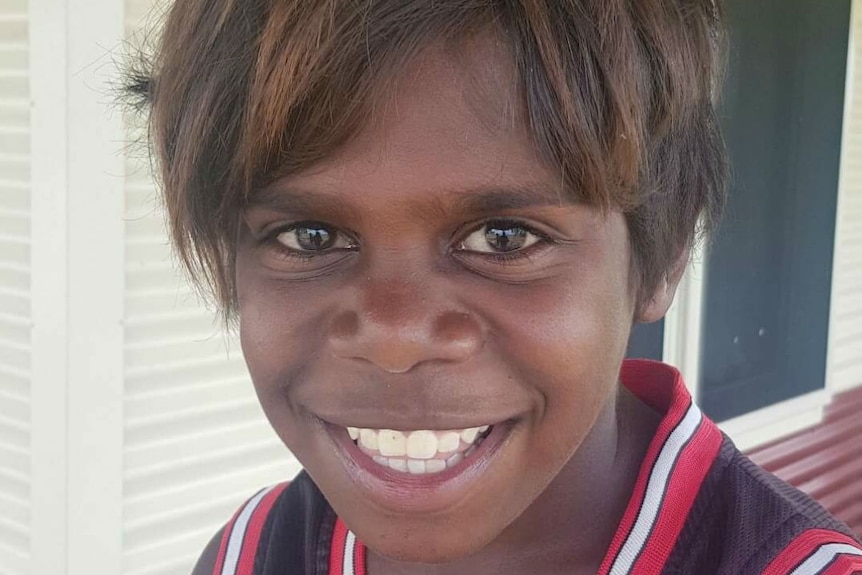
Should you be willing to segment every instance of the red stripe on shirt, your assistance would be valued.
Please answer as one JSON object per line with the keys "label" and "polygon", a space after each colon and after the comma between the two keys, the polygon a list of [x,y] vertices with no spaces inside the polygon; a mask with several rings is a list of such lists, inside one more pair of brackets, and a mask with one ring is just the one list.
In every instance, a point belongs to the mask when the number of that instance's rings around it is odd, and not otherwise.
{"label": "red stripe on shirt", "polygon": [[282,483],[272,489],[260,502],[250,517],[243,541],[235,575],[253,575],[255,559],[257,554],[261,533],[269,513],[275,502],[289,483]]}
{"label": "red stripe on shirt", "polygon": [[[812,529],[802,533],[781,551],[762,573],[762,575],[785,575],[789,574],[821,546],[834,543],[851,545],[859,548],[859,543],[850,537],[834,531],[823,529]],[[835,571],[836,574],[847,575],[852,572]],[[821,572],[833,574],[830,570]],[[862,557],[856,556],[857,559],[862,559]],[[832,568],[831,564],[828,569]]]}
{"label": "red stripe on shirt", "polygon": [[[661,405],[661,396],[668,395],[666,383],[655,377],[655,363],[646,361],[630,360],[622,363],[621,377],[623,381],[637,382],[636,387],[639,397],[661,413],[666,413],[661,422],[642,462],[633,494],[599,571],[599,575],[607,575],[620,550],[631,533],[641,508],[652,471],[661,452],[670,435],[686,415],[690,403],[689,396],[679,375],[675,379],[670,405]],[[678,393],[678,385],[683,387],[682,394]]]}
{"label": "red stripe on shirt", "polygon": [[355,575],[366,575],[366,548],[357,538],[354,548],[354,567]]}
{"label": "red stripe on shirt", "polygon": [[[346,551],[348,528],[339,517],[336,522],[333,534],[330,555],[330,564],[329,575],[343,575],[344,569],[344,560]],[[366,548],[358,539],[354,538],[353,555],[353,559],[354,575],[366,575],[366,556],[367,552]]]}
{"label": "red stripe on shirt", "polygon": [[722,435],[716,426],[704,417],[698,430],[680,454],[677,464],[668,480],[663,502],[657,518],[639,557],[631,571],[632,575],[649,575],[659,573],[668,559],[675,545],[702,484],[718,453],[722,442]]}
{"label": "red stripe on shirt", "polygon": [[329,575],[342,575],[344,566],[344,560],[345,548],[348,530],[346,526],[339,517],[336,521],[331,544],[330,555],[330,564]]}

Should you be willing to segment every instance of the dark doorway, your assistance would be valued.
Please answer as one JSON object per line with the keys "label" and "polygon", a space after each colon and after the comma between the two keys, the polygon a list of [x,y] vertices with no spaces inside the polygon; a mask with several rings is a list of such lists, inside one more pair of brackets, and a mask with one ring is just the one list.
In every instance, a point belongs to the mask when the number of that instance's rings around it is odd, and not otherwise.
{"label": "dark doorway", "polygon": [[732,46],[722,116],[734,173],[728,213],[708,256],[700,392],[700,404],[713,419],[722,420],[824,387],[832,261],[851,0],[731,0],[726,2]]}
{"label": "dark doorway", "polygon": [[643,358],[661,361],[663,356],[664,320],[649,324],[636,324],[633,329],[631,334],[627,351],[627,357],[632,358]]}

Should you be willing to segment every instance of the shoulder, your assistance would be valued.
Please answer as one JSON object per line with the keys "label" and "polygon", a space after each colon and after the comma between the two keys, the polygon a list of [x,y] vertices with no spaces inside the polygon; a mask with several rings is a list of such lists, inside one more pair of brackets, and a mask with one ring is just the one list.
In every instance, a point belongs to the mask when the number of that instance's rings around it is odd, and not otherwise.
{"label": "shoulder", "polygon": [[726,439],[720,456],[725,462],[718,493],[724,501],[722,513],[724,521],[724,562],[731,572],[756,575],[848,575],[862,570],[862,544],[854,533],[831,515],[813,499],[759,467],[742,454]]}
{"label": "shoulder", "polygon": [[327,573],[330,549],[337,518],[321,493],[309,476],[303,471],[290,482],[283,483],[261,490],[241,505],[227,524],[213,537],[198,560],[193,575],[267,575],[289,573]]}
{"label": "shoulder", "polygon": [[215,571],[215,567],[219,550],[220,544],[222,540],[225,529],[223,526],[211,539],[203,551],[192,571],[192,575],[213,575]]}
{"label": "shoulder", "polygon": [[862,544],[854,538],[839,531],[827,528],[811,528],[795,536],[788,544],[781,546],[780,550],[761,573],[765,575],[850,575],[862,572]]}

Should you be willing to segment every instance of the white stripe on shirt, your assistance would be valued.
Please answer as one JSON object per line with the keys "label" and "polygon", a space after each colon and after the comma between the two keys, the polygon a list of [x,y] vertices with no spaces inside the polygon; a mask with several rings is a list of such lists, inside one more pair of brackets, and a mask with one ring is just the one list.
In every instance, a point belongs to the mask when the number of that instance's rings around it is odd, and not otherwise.
{"label": "white stripe on shirt", "polygon": [[701,410],[692,402],[686,414],[669,436],[656,460],[650,475],[643,499],[634,526],[620,549],[608,575],[628,575],[646,544],[662,508],[662,503],[672,470],[688,441],[694,436],[702,419]]}
{"label": "white stripe on shirt", "polygon": [[276,486],[272,486],[261,491],[250,500],[241,511],[233,525],[231,531],[227,546],[224,562],[221,573],[221,575],[235,575],[245,535],[251,516],[262,500]]}

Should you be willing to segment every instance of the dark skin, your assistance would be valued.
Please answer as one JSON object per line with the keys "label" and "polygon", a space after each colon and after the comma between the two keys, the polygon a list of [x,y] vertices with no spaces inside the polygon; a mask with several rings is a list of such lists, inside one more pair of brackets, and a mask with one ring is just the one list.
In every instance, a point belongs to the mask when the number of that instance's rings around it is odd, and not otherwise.
{"label": "dark skin", "polygon": [[[368,126],[332,158],[309,171],[279,181],[260,194],[245,213],[236,262],[242,345],[262,408],[280,437],[299,459],[338,514],[368,547],[370,574],[596,573],[623,513],[659,416],[619,386],[617,379],[632,322],[659,320],[670,305],[682,265],[637,309],[625,218],[563,198],[559,174],[536,156],[519,109],[514,73],[503,50],[489,38],[466,45],[458,58],[445,49],[430,49],[400,77],[389,99],[381,102]],[[507,438],[477,480],[464,485],[429,512],[400,507],[352,480],[323,421],[336,430],[347,426],[400,429],[450,429],[484,422],[510,426]],[[211,544],[195,573],[211,568],[215,547]]]}

